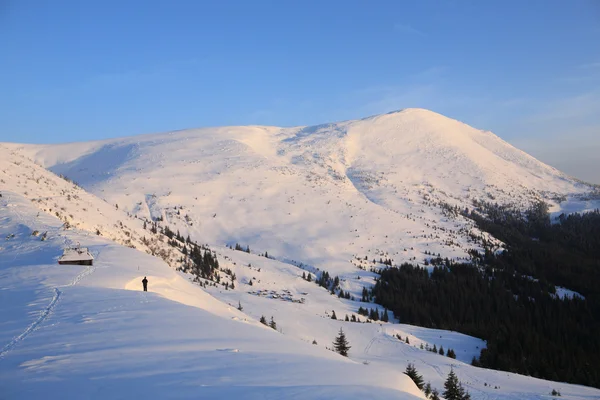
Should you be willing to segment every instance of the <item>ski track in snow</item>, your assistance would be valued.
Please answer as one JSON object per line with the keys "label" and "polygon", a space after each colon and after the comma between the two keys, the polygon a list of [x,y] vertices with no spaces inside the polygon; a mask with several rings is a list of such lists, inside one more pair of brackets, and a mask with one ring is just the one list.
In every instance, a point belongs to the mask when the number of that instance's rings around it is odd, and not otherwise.
{"label": "ski track in snow", "polygon": [[21,342],[30,334],[36,330],[42,322],[44,322],[55,307],[62,293],[58,288],[54,288],[55,293],[51,301],[48,306],[43,309],[39,317],[20,334],[16,337],[11,340],[0,352],[0,359],[4,358],[6,354]]}
{"label": "ski track in snow", "polygon": [[[32,323],[20,334],[14,338],[7,344],[2,349],[0,352],[0,360],[4,358],[6,354],[16,347],[21,342],[27,338],[31,333],[35,332],[44,321],[46,321],[52,312],[56,307],[59,300],[63,292],[58,287],[54,287],[54,296],[50,302],[41,312],[39,317]],[[62,287],[71,287],[76,285],[83,279],[94,272],[95,267],[89,266],[74,278],[73,281]],[[70,240],[65,237],[65,243]]]}

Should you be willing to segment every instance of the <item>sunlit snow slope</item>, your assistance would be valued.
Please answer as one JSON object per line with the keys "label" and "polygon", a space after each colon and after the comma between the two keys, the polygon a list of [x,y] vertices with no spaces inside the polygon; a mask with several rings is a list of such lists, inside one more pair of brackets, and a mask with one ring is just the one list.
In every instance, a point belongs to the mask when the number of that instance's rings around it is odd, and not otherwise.
{"label": "sunlit snow slope", "polygon": [[[411,381],[402,372],[410,362],[439,390],[452,366],[474,399],[544,399],[555,388],[567,399],[600,398],[599,390],[472,367],[468,363],[486,343],[478,339],[457,333],[394,323],[354,323],[341,320],[367,304],[339,298],[300,276],[312,267],[299,268],[289,263],[212,245],[222,269],[231,269],[236,276],[235,289],[225,290],[222,286],[202,288],[158,258],[144,253],[154,253],[177,266],[177,257],[158,235],[152,237],[141,221],[128,215],[122,202],[118,208],[45,170],[11,146],[0,145],[0,334],[0,399],[223,398],[266,399],[294,398],[301,399],[384,399],[423,398]],[[185,224],[185,214],[193,208],[163,209],[161,205],[165,198],[148,196],[150,208],[175,226],[188,227],[194,235],[206,234],[204,225],[218,220],[219,216],[190,220],[191,226]],[[353,259],[353,263],[339,263],[342,289],[360,297],[361,287],[372,285],[375,274],[355,267],[372,263]],[[78,244],[89,247],[95,257],[94,267],[58,265],[56,261],[64,247]],[[344,328],[351,345],[349,360],[327,350],[340,328]],[[420,349],[420,344],[455,349],[457,360]],[[300,236],[283,249],[308,251],[316,245]],[[364,198],[368,212],[397,214]],[[257,323],[261,316],[277,321],[278,332]],[[149,276],[150,293],[141,292],[141,277]],[[345,249],[332,247],[329,262]],[[437,208],[421,206],[435,217]],[[276,237],[283,232],[266,232],[264,237]],[[322,216],[328,217],[326,205],[320,205]],[[414,242],[425,248],[431,243],[424,240]],[[397,339],[396,335],[410,339],[410,345]],[[356,196],[356,190],[348,189],[347,196]],[[423,221],[416,216],[405,224]],[[298,219],[296,230],[307,224]],[[307,183],[302,190],[317,190]],[[175,172],[166,186],[177,180]],[[467,223],[454,219],[447,224]],[[334,310],[340,319],[329,318]],[[331,199],[331,205],[343,201]],[[265,195],[259,190],[253,196]]]}
{"label": "sunlit snow slope", "polygon": [[473,199],[512,204],[523,207],[540,198],[556,203],[553,199],[589,191],[589,187],[542,163],[491,134],[427,110],[409,109],[365,119],[310,127],[290,128],[248,126],[198,129],[93,142],[58,145],[6,145],[27,155],[54,172],[68,176],[96,195],[140,217],[165,218],[165,223],[203,242],[248,245],[257,252],[265,251],[281,260],[292,260],[338,273],[353,271],[356,267],[349,262],[354,258],[392,258],[395,264],[405,261],[423,262],[427,253],[457,259],[467,256],[467,251],[480,245],[471,241],[469,233],[480,234],[467,219],[446,217],[440,205],[471,207]]}
{"label": "sunlit snow slope", "polygon": [[[44,214],[37,216],[37,210],[22,196],[3,190],[0,200],[0,235],[3,239],[0,249],[0,297],[0,399],[55,399],[208,398],[281,399],[356,398],[398,399],[422,398],[412,381],[398,371],[379,366],[367,366],[297,339],[280,334],[213,298],[157,258],[115,244],[96,235],[74,230],[64,231],[59,220]],[[65,244],[74,242],[89,247],[96,259],[94,266],[60,266],[55,262]],[[143,275],[148,275],[151,287],[149,294],[139,291]],[[31,234],[35,230],[48,232],[47,241]]]}

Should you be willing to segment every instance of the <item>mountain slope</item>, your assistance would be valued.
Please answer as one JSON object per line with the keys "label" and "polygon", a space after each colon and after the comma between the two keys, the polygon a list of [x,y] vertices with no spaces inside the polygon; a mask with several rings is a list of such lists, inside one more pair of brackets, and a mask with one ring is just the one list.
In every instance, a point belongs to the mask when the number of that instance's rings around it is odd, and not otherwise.
{"label": "mountain slope", "polygon": [[[402,373],[409,361],[438,389],[452,366],[475,399],[542,399],[554,388],[559,389],[565,398],[580,399],[598,397],[598,390],[472,367],[467,363],[486,344],[481,340],[452,332],[422,328],[403,324],[345,322],[340,318],[357,313],[358,306],[381,307],[333,296],[326,290],[301,278],[302,273],[316,270],[305,264],[301,267],[216,245],[212,246],[222,268],[234,272],[235,289],[206,285],[204,289],[190,282],[192,277],[169,268],[162,260],[116,244],[135,245],[138,250],[152,252],[141,239],[151,236],[142,221],[127,215],[122,204],[118,209],[40,167],[18,153],[0,145],[0,274],[0,392],[7,398],[48,398],[52,393],[58,398],[130,398],[137,395],[152,398],[218,398],[239,396],[245,398],[416,398],[422,396]],[[371,287],[375,274],[357,268],[379,264],[353,259],[342,266],[347,272],[341,275],[341,288],[359,298],[362,286]],[[94,267],[58,266],[55,261],[65,246],[77,243],[90,248],[97,259]],[[352,347],[349,361],[326,350],[339,329],[344,328]],[[166,224],[194,227],[185,224],[185,209],[163,210],[150,195],[150,209],[164,216]],[[457,360],[419,349],[420,344],[455,349]],[[257,323],[261,315],[275,318],[280,334]],[[150,293],[140,293],[142,276],[150,279]],[[154,246],[157,252],[171,249],[157,237]],[[177,265],[178,252],[164,258]],[[32,232],[48,232],[44,242]],[[410,344],[397,340],[396,335],[410,338]],[[65,221],[82,229],[66,228]],[[374,209],[383,208],[364,199]],[[330,319],[333,310],[340,319]],[[337,249],[333,248],[331,259],[335,259]],[[95,235],[100,226],[103,236]],[[234,309],[241,303],[244,311]]]}
{"label": "mountain slope", "polygon": [[340,274],[356,269],[354,258],[391,258],[397,264],[406,261],[424,262],[432,254],[453,259],[467,258],[469,249],[480,249],[476,238],[482,235],[469,220],[447,214],[445,206],[471,207],[474,199],[525,206],[541,197],[547,200],[590,191],[588,187],[516,149],[489,132],[484,132],[427,110],[410,109],[354,121],[299,128],[253,127],[208,128],[84,143],[57,145],[6,145],[58,173],[66,175],[96,195],[141,218],[163,218],[167,224],[203,242],[222,244],[239,242],[261,252],[267,251],[282,260],[293,260]]}
{"label": "mountain slope", "polygon": [[[210,398],[346,398],[359,395],[378,399],[423,398],[410,379],[398,372],[379,367],[367,367],[330,352],[274,332],[236,310],[215,300],[156,258],[115,244],[105,239],[78,231],[62,232],[60,221],[49,216],[36,216],[37,211],[21,196],[4,191],[0,203],[0,236],[9,237],[2,245],[1,271],[2,297],[0,341],[0,390],[3,398],[61,398]],[[55,261],[66,241],[79,242],[96,254],[95,266],[58,266]],[[148,275],[153,292],[146,293],[133,290],[133,283],[139,287],[142,276],[136,265],[142,265],[144,274]],[[51,232],[44,241],[30,234],[34,230]],[[168,300],[173,291],[179,301]]]}

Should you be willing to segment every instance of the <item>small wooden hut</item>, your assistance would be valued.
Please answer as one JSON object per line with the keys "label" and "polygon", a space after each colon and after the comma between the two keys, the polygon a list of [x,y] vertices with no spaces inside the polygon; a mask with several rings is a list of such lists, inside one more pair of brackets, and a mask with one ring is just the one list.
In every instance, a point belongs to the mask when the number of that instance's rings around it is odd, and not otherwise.
{"label": "small wooden hut", "polygon": [[58,264],[63,265],[93,265],[93,257],[87,248],[76,247],[78,248],[66,248],[63,253],[63,254],[58,260]]}

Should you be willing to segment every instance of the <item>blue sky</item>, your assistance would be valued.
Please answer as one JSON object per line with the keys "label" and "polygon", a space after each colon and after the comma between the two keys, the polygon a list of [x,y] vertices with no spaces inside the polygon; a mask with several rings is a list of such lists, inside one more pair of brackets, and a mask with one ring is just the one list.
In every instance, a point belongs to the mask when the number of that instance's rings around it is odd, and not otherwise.
{"label": "blue sky", "polygon": [[600,2],[592,0],[465,1],[219,1],[174,1],[0,0],[0,53],[2,57],[0,80],[0,141],[51,143],[87,140],[205,126],[257,124],[291,126],[357,118],[407,107],[424,107],[491,131],[547,162],[577,176],[600,183],[600,97]]}

